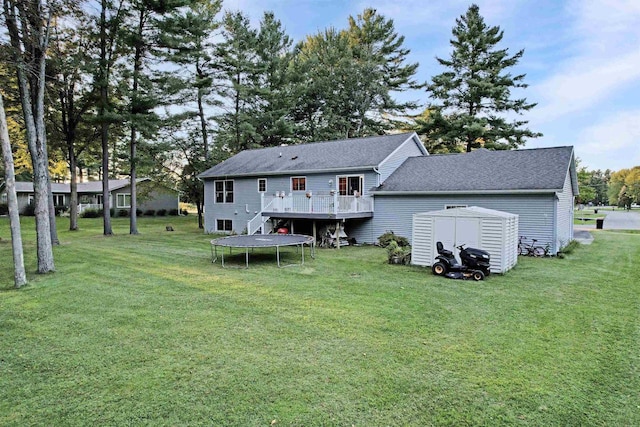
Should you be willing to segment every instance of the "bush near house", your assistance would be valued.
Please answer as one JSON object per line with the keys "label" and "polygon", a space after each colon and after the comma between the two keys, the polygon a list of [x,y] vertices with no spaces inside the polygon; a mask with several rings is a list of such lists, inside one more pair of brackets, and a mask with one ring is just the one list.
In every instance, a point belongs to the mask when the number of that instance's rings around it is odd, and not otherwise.
{"label": "bush near house", "polygon": [[409,246],[409,242],[407,238],[402,236],[397,235],[392,231],[388,231],[378,237],[378,245],[386,249],[392,241],[396,242],[398,246],[403,247]]}

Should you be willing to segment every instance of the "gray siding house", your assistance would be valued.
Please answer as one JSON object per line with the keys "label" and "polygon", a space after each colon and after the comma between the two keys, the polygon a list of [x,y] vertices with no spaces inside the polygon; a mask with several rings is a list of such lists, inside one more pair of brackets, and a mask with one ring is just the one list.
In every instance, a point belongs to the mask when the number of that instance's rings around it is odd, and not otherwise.
{"label": "gray siding house", "polygon": [[505,151],[478,150],[470,153],[438,155],[429,155],[415,133],[400,134],[259,149],[243,151],[199,175],[205,185],[205,232],[269,233],[279,221],[287,220],[295,232],[313,233],[316,223],[336,223],[359,242],[372,243],[387,230],[411,238],[412,214],[454,207],[478,206],[518,214],[520,219],[520,234],[535,239],[555,252],[573,239],[573,212],[574,198],[578,191],[573,147],[563,147]]}
{"label": "gray siding house", "polygon": [[519,234],[530,239],[536,238],[541,246],[549,245],[553,254],[573,240],[573,217],[574,199],[578,192],[573,146],[562,147],[501,151],[477,150],[470,153],[424,156],[407,160],[384,182],[373,191],[376,206],[375,219],[369,226],[370,239],[388,230],[406,236],[411,236],[412,214],[449,208],[475,206],[507,212],[519,215]]}
{"label": "gray siding house", "polygon": [[286,222],[292,231],[312,233],[313,227],[334,224],[341,227],[365,222],[373,217],[374,203],[370,193],[409,157],[428,155],[423,145],[415,133],[401,134],[265,148],[244,151],[202,173],[199,177],[204,181],[205,213],[205,231],[210,232],[231,232],[252,234],[258,231],[267,232],[279,223]]}
{"label": "gray siding house", "polygon": [[[141,178],[137,180],[138,200],[138,209],[143,211],[164,209],[169,211],[178,209],[178,191],[154,183],[148,178]],[[89,209],[102,209],[102,185],[101,181],[77,183],[79,207],[79,212]],[[128,179],[109,180],[110,206],[118,210],[130,210],[131,196],[130,183]],[[19,211],[23,212],[26,207],[33,202],[34,190],[32,182],[16,182],[16,189]],[[69,183],[51,183],[55,207],[69,207],[71,190]],[[6,203],[4,189],[0,187],[0,203]]]}

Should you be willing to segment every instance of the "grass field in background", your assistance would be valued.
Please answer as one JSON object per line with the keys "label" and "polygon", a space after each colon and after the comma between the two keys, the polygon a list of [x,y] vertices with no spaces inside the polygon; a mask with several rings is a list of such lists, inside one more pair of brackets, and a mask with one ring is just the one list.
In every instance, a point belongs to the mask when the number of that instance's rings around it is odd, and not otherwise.
{"label": "grass field in background", "polygon": [[640,425],[640,330],[637,323],[640,310],[640,234],[596,231],[593,245],[580,246],[564,258],[520,258],[516,268],[503,276],[493,275],[481,283],[432,276],[427,269],[386,264],[386,252],[376,247],[349,247],[338,250],[321,249],[304,266],[278,269],[272,254],[262,253],[248,269],[225,269],[210,263],[210,237],[197,230],[195,217],[139,218],[140,236],[129,236],[127,219],[114,219],[114,237],[103,237],[100,219],[81,219],[79,232],[67,232],[68,219],[59,220],[61,246],[54,248],[57,273],[35,276],[35,243],[33,218],[22,218],[30,286],[14,291],[8,221],[0,217],[0,425],[235,425],[239,426],[300,425]]}

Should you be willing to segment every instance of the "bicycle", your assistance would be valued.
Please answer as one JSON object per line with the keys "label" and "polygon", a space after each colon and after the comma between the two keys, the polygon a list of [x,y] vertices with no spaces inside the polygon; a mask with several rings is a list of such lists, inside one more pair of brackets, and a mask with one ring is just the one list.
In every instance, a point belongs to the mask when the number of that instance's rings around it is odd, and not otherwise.
{"label": "bicycle", "polygon": [[545,256],[547,251],[541,246],[536,246],[537,239],[532,239],[532,243],[530,244],[523,243],[523,239],[527,238],[523,236],[520,236],[518,246],[518,251],[519,255],[526,256],[541,257]]}

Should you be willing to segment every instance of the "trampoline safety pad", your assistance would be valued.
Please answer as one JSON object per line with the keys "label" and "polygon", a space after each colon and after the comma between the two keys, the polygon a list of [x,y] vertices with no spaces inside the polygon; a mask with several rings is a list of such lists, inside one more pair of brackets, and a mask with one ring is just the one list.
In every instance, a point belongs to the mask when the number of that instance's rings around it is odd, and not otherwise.
{"label": "trampoline safety pad", "polygon": [[[276,258],[278,267],[284,267],[292,265],[304,265],[304,245],[309,245],[311,252],[311,257],[314,258],[315,254],[315,240],[312,236],[297,234],[273,234],[271,235],[243,235],[229,236],[211,240],[212,263],[215,263],[220,256],[222,268],[226,268],[224,260],[224,248],[240,248],[245,249],[245,268],[249,267],[249,249],[262,248],[276,247]],[[295,246],[300,248],[301,256],[301,260],[300,264],[294,264],[282,265],[280,259],[280,248],[285,246]],[[218,247],[222,248],[218,255]]]}

